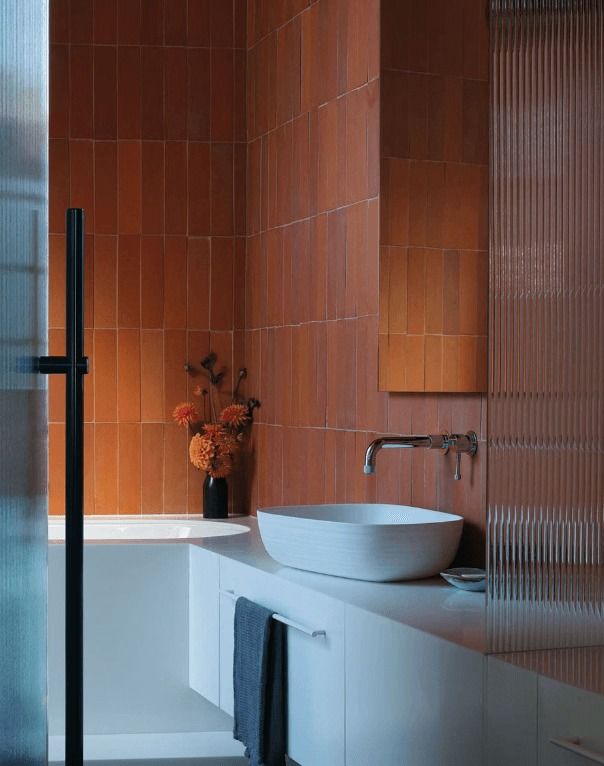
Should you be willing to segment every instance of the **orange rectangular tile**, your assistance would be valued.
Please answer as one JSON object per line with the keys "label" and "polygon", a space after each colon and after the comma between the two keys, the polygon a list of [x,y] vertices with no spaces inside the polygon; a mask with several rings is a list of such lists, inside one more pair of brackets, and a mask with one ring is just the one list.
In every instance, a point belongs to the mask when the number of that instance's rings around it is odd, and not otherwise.
{"label": "orange rectangular tile", "polygon": [[164,241],[162,237],[142,237],[141,244],[141,328],[162,328],[164,323]]}
{"label": "orange rectangular tile", "polygon": [[94,330],[90,329],[85,329],[84,334],[84,354],[89,358],[89,372],[84,378],[84,423],[90,423],[94,422],[95,365],[94,344]]}
{"label": "orange rectangular tile", "polygon": [[447,381],[447,385],[454,390],[458,390],[459,374],[459,364],[460,360],[459,349],[459,345],[460,335],[443,335],[443,379]]}
{"label": "orange rectangular tile", "polygon": [[437,73],[461,76],[463,72],[463,0],[435,0],[427,6],[428,16],[428,47],[429,61],[428,65],[430,73]]}
{"label": "orange rectangular tile", "polygon": [[54,138],[65,138],[69,136],[69,47],[65,45],[58,45],[52,44],[50,48],[49,69],[49,102],[50,106],[49,121],[49,137]]}
{"label": "orange rectangular tile", "polygon": [[406,380],[406,364],[405,360],[407,335],[390,333],[389,335],[380,336],[379,340],[380,364],[380,386],[381,390],[397,392],[407,391]]}
{"label": "orange rectangular tile", "polygon": [[141,135],[142,81],[141,66],[141,48],[133,46],[119,46],[117,50],[117,76],[118,80],[117,97],[117,127],[119,139],[140,139]]}
{"label": "orange rectangular tile", "polygon": [[443,315],[443,326],[445,334],[458,334],[460,331],[459,327],[460,319],[460,255],[458,251],[452,250],[448,250],[444,252],[443,265],[443,302],[446,309]]}
{"label": "orange rectangular tile", "polygon": [[115,423],[117,419],[117,330],[102,329],[94,331],[94,352],[95,370],[94,374],[95,392],[95,398],[94,402],[96,423]]}
{"label": "orange rectangular tile", "polygon": [[117,423],[98,423],[95,428],[95,471],[94,492],[95,502],[94,513],[101,515],[115,514],[118,510],[118,480],[119,450],[118,427]]}
{"label": "orange rectangular tile", "polygon": [[189,46],[205,47],[210,48],[210,6],[212,5],[205,0],[189,0],[188,5],[188,13],[187,42]]}
{"label": "orange rectangular tile", "polygon": [[164,425],[160,423],[143,423],[141,429],[141,502],[143,514],[163,514],[164,474]]}
{"label": "orange rectangular tile", "polygon": [[188,394],[187,386],[188,382],[188,374],[183,367],[187,361],[187,338],[185,330],[166,330],[164,334],[164,365],[165,369],[164,404],[164,418],[166,422],[171,422],[174,408],[180,403],[187,400]]}
{"label": "orange rectangular tile", "polygon": [[186,237],[165,237],[164,266],[164,327],[170,329],[185,329],[187,321],[187,243]]}
{"label": "orange rectangular tile", "polygon": [[162,422],[164,418],[164,365],[163,342],[163,332],[158,330],[141,330],[141,421],[146,422]]}
{"label": "orange rectangular tile", "polygon": [[427,79],[425,75],[413,73],[409,75],[407,83],[408,93],[408,122],[409,152],[411,157],[418,159],[425,159],[428,155],[428,143],[427,139],[428,123],[428,112]]}
{"label": "orange rectangular tile", "polygon": [[320,14],[320,8],[322,4],[314,4],[304,12],[301,18],[301,111],[308,111],[319,104],[320,75],[319,60],[321,19]]}
{"label": "orange rectangular tile", "polygon": [[166,46],[173,45],[185,45],[187,42],[187,0],[170,0],[169,12],[165,14],[164,21],[164,40]]}
{"label": "orange rectangular tile", "polygon": [[337,97],[338,89],[338,48],[337,41],[338,25],[337,21],[338,5],[334,0],[322,0],[318,5],[317,11],[319,16],[318,21],[318,33],[319,37],[318,50],[319,59],[317,63],[320,74],[317,85],[318,89],[318,103],[325,103]]}
{"label": "orange rectangular tile", "polygon": [[118,389],[117,400],[117,418],[120,423],[127,422],[140,422],[141,416],[141,359],[140,332],[135,329],[120,329],[118,333],[117,341],[118,345],[117,384]]}
{"label": "orange rectangular tile", "polygon": [[325,211],[335,208],[337,204],[337,172],[338,150],[337,115],[337,101],[332,101],[319,108],[318,115],[318,193],[317,202],[319,211]]}
{"label": "orange rectangular tile", "polygon": [[327,380],[326,421],[327,427],[346,428],[354,427],[356,420],[356,329],[354,320],[340,320],[327,323],[327,355],[326,374]]}
{"label": "orange rectangular tile", "polygon": [[425,333],[426,317],[426,283],[427,277],[425,251],[417,248],[409,248],[407,258],[407,277],[406,281],[407,297],[407,332],[411,334],[421,334]]}
{"label": "orange rectangular tile", "polygon": [[233,186],[232,190],[233,200],[233,233],[238,236],[243,237],[247,236],[246,217],[246,204],[245,200],[246,186],[246,161],[247,149],[246,144],[240,142],[233,144]]}
{"label": "orange rectangular tile", "polygon": [[94,46],[94,135],[96,139],[117,139],[117,55],[116,48],[112,46]]}
{"label": "orange rectangular tile", "polygon": [[92,43],[93,39],[93,0],[81,0],[78,2],[69,4],[69,20],[70,42],[75,43]]}
{"label": "orange rectangular tile", "polygon": [[48,284],[48,324],[50,329],[65,327],[65,315],[66,307],[65,303],[66,277],[65,248],[65,236],[58,234],[49,234]]}
{"label": "orange rectangular tile", "polygon": [[247,141],[247,106],[246,102],[247,70],[247,50],[234,50],[234,139],[237,141]]}
{"label": "orange rectangular tile", "polygon": [[482,0],[463,0],[463,75],[467,78],[486,81],[489,75],[489,28],[487,6]]}
{"label": "orange rectangular tile", "polygon": [[475,252],[460,252],[459,257],[459,330],[461,334],[476,335],[486,335],[488,326],[487,319],[488,293],[488,257],[486,253],[479,251]]}
{"label": "orange rectangular tile", "polygon": [[234,24],[233,7],[233,3],[210,3],[210,25],[211,43],[213,47],[233,47],[233,42]]}
{"label": "orange rectangular tile", "polygon": [[141,229],[142,179],[141,166],[141,142],[135,141],[119,141],[118,146],[118,225],[120,234],[141,234]]}
{"label": "orange rectangular tile", "polygon": [[142,85],[141,134],[144,139],[163,139],[165,135],[164,90],[164,49],[160,47],[144,47],[141,49],[142,75],[141,79]]}
{"label": "orange rectangular tile", "polygon": [[293,132],[291,123],[287,123],[276,131],[276,145],[277,157],[275,189],[276,193],[275,220],[277,224],[284,224],[292,221],[292,186],[293,178],[292,173],[293,151]]}
{"label": "orange rectangular tile", "polygon": [[85,423],[84,428],[84,489],[83,506],[85,515],[90,515],[94,514],[95,495],[95,427],[93,423]]}
{"label": "orange rectangular tile", "polygon": [[345,202],[350,203],[366,198],[368,191],[367,135],[368,88],[365,86],[346,95],[346,163]]}
{"label": "orange rectangular tile", "polygon": [[187,314],[187,328],[192,329],[209,329],[210,277],[210,238],[188,238],[187,243],[187,298],[186,302]]}
{"label": "orange rectangular tile", "polygon": [[[48,381],[48,420],[52,423],[65,423],[65,378],[61,375],[51,375]],[[48,334],[48,353],[51,355],[65,355],[66,349],[65,329],[49,329]]]}
{"label": "orange rectangular tile", "polygon": [[476,163],[487,165],[489,160],[489,83],[472,80],[463,80],[463,162]]}
{"label": "orange rectangular tile", "polygon": [[301,82],[301,26],[299,17],[293,19],[277,31],[276,48],[276,112],[277,126],[289,120],[300,112],[301,96],[300,90]]}
{"label": "orange rectangular tile", "polygon": [[[202,375],[200,362],[210,351],[209,331],[188,330],[187,333],[187,358],[189,362],[193,367],[194,371],[188,375],[187,386],[187,400],[193,400],[194,396],[194,390],[199,384],[206,388],[207,378],[204,372]],[[203,413],[204,419],[209,418],[209,409]],[[196,402],[203,410],[203,406],[198,398]]]}
{"label": "orange rectangular tile", "polygon": [[141,513],[141,466],[142,460],[141,427],[140,423],[120,423],[118,428],[119,450],[118,483],[118,506],[117,510],[118,514],[137,515]]}
{"label": "orange rectangular tile", "polygon": [[94,193],[93,180],[94,176],[93,147],[93,141],[78,140],[70,142],[69,154],[70,168],[70,207],[77,207],[85,209],[86,227],[89,232],[94,232]]}
{"label": "orange rectangular tile", "polygon": [[94,0],[94,42],[97,44],[114,44],[117,40],[117,0]]}
{"label": "orange rectangular tile", "polygon": [[343,208],[328,214],[328,242],[329,258],[327,264],[327,289],[326,312],[328,320],[344,317],[345,297],[346,261],[346,212]]}
{"label": "orange rectangular tile", "polygon": [[221,389],[228,402],[229,392],[232,391],[234,381],[233,360],[233,333],[228,331],[210,331],[210,335],[209,339],[211,352],[215,353],[220,365],[225,368],[225,375]]}
{"label": "orange rectangular tile", "polygon": [[187,59],[187,50],[183,48],[165,48],[165,102],[166,116],[166,139],[187,139],[187,113],[188,107],[187,100],[188,82]]}
{"label": "orange rectangular tile", "polygon": [[324,214],[310,219],[310,255],[309,270],[310,274],[309,285],[309,320],[314,321],[323,321],[326,317],[327,283],[327,272],[329,256],[328,239],[328,216]]}
{"label": "orange rectangular tile", "polygon": [[116,328],[117,312],[117,238],[112,236],[95,236],[94,269],[94,328]]}
{"label": "orange rectangular tile", "polygon": [[428,163],[414,163],[414,169],[418,169],[418,180],[421,179],[421,172],[425,173],[426,195],[425,219],[424,244],[430,247],[442,248],[447,241],[446,229],[447,225],[447,212],[448,208],[447,197],[449,193],[447,180],[446,163],[430,162]]}
{"label": "orange rectangular tile", "polygon": [[[211,234],[215,236],[229,236],[234,234],[234,189],[233,184],[234,162],[234,148],[232,144],[213,143],[210,150],[211,158]],[[193,229],[194,224],[202,229],[205,224],[201,216],[200,204],[207,192],[204,188],[199,195],[195,195],[194,213],[189,220],[190,233],[204,234],[208,231]],[[198,169],[203,170],[206,157],[198,155],[197,160],[201,163]],[[191,166],[191,150],[192,144],[190,144],[190,168]],[[188,195],[191,201],[191,188]],[[192,168],[196,168],[195,161]],[[201,187],[201,178],[198,183]]]}
{"label": "orange rectangular tile", "polygon": [[410,243],[409,228],[412,217],[410,213],[410,200],[414,200],[413,189],[410,177],[410,167],[408,161],[397,159],[390,159],[385,161],[383,166],[384,178],[384,195],[385,199],[381,213],[382,217],[381,226],[381,244],[406,245]]}
{"label": "orange rectangular tile", "polygon": [[51,139],[49,141],[49,231],[56,234],[63,234],[65,230],[65,210],[69,207],[70,187],[69,156],[69,150],[70,142],[64,139]]}
{"label": "orange rectangular tile", "polygon": [[121,235],[118,240],[118,269],[117,274],[118,286],[117,323],[119,328],[139,328],[141,323],[141,238],[137,235]]}
{"label": "orange rectangular tile", "polygon": [[380,130],[381,126],[380,119],[380,83],[378,79],[373,79],[367,86],[367,112],[366,116],[367,126],[367,144],[368,180],[367,194],[369,198],[374,198],[378,196],[380,191]]}
{"label": "orange rectangular tile", "polygon": [[443,377],[443,335],[426,335],[425,340],[425,389],[428,391],[442,391],[448,383]]}
{"label": "orange rectangular tile", "polygon": [[53,43],[69,43],[69,11],[68,0],[54,0],[49,6],[49,15],[50,41]]}
{"label": "orange rectangular tile", "polygon": [[464,133],[463,96],[463,81],[459,78],[440,75],[427,77],[426,81],[428,101],[428,130],[427,134],[429,159],[438,160],[461,161],[463,155]]}
{"label": "orange rectangular tile", "polygon": [[444,297],[444,255],[442,251],[436,250],[423,250],[427,278],[426,282],[425,305],[426,332],[431,334],[442,333],[444,329],[444,319],[447,307]]}
{"label": "orange rectangular tile", "polygon": [[366,263],[368,259],[367,244],[367,217],[368,209],[366,201],[347,208],[346,225],[346,291],[345,310],[347,316],[358,316],[358,298],[360,287],[366,279]]}
{"label": "orange rectangular tile", "polygon": [[61,423],[49,423],[48,428],[48,511],[50,515],[65,515],[65,426]]}
{"label": "orange rectangular tile", "polygon": [[155,141],[142,141],[142,234],[163,234],[164,230],[164,143]]}
{"label": "orange rectangular tile", "polygon": [[190,140],[206,141],[210,139],[211,131],[211,108],[210,51],[206,49],[187,49],[188,78],[188,94],[187,98],[188,108],[188,136]]}
{"label": "orange rectangular tile", "polygon": [[164,41],[164,18],[165,4],[164,0],[145,0],[144,12],[141,17],[140,38],[141,44],[146,45],[162,45]]}
{"label": "orange rectangular tile", "polygon": [[210,329],[215,330],[234,330],[234,240],[231,238],[213,237],[211,241],[211,283],[210,294],[211,298],[210,313]]}
{"label": "orange rectangular tile", "polygon": [[93,47],[89,45],[71,45],[70,50],[69,105],[70,131],[70,138],[93,138]]}
{"label": "orange rectangular tile", "polygon": [[308,171],[310,159],[310,138],[309,115],[305,113],[293,121],[292,129],[293,133],[292,140],[293,155],[292,160],[292,171],[295,182],[292,188],[292,209],[291,213],[294,220],[299,220],[307,217],[310,209],[310,177]]}
{"label": "orange rectangular tile", "polygon": [[141,4],[140,0],[119,0],[118,7],[118,42],[122,45],[137,45],[140,41],[141,15]]}
{"label": "orange rectangular tile", "polygon": [[94,236],[90,234],[86,234],[84,244],[84,324],[85,328],[92,328],[94,324]]}
{"label": "orange rectangular tile", "polygon": [[211,140],[216,141],[233,141],[234,129],[234,55],[233,49],[215,48],[211,52],[211,85],[210,89],[211,97]]}
{"label": "orange rectangular tile", "polygon": [[347,4],[346,30],[347,38],[346,44],[347,54],[347,89],[351,90],[360,86],[367,82],[368,76],[368,49],[369,45],[368,30],[377,31],[372,27],[368,27],[367,18],[368,5],[367,0],[350,0]]}
{"label": "orange rectangular tile", "polygon": [[[206,143],[190,142],[188,146],[188,175],[191,180],[188,191],[188,233],[196,236],[211,234],[211,196],[210,191],[211,187],[210,180],[210,145]],[[221,178],[221,183],[226,179]],[[232,204],[232,196],[229,197]]]}
{"label": "orange rectangular tile", "polygon": [[188,223],[188,177],[187,142],[165,142],[165,224],[166,234],[186,234]]}
{"label": "orange rectangular tile", "polygon": [[163,512],[167,514],[180,514],[187,513],[187,485],[188,463],[188,432],[173,423],[167,423],[164,429],[164,505]]}
{"label": "orange rectangular tile", "polygon": [[117,233],[117,143],[112,141],[94,141],[94,208],[95,233],[104,235]]}
{"label": "orange rectangular tile", "polygon": [[408,305],[408,252],[406,248],[389,247],[388,252],[388,305],[387,328],[390,333],[406,333],[408,329],[407,317],[409,312]]}

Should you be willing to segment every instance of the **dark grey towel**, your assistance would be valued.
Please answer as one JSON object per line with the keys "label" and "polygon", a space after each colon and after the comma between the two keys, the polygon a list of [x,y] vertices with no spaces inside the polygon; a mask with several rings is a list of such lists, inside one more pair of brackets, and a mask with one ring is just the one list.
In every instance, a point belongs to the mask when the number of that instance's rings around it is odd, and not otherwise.
{"label": "dark grey towel", "polygon": [[286,637],[284,625],[272,619],[272,612],[240,596],[236,603],[234,631],[234,737],[246,746],[246,755],[250,760],[250,766],[284,766],[286,747],[286,667]]}

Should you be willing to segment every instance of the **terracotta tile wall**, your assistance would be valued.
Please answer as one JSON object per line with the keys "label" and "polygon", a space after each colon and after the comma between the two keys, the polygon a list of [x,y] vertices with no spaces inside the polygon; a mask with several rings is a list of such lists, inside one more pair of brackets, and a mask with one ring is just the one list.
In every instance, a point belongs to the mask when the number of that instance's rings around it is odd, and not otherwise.
{"label": "terracotta tile wall", "polygon": [[[200,511],[201,476],[188,467],[186,433],[170,422],[173,405],[188,397],[195,381],[183,371],[186,359],[195,364],[212,348],[232,371],[235,349],[242,341],[244,295],[246,118],[245,111],[246,8],[243,0],[51,0],[50,188],[50,351],[59,353],[64,347],[64,209],[72,205],[86,209],[86,346],[94,372],[86,379],[86,513],[176,513]],[[63,512],[63,391],[61,382],[53,379],[50,394],[50,512]]]}
{"label": "terracotta tile wall", "polygon": [[[470,36],[460,49],[448,40],[449,7],[460,3],[440,0],[426,4],[405,0],[363,0],[252,0],[248,6],[247,122],[248,126],[246,312],[245,358],[250,371],[249,387],[263,402],[254,431],[253,469],[249,472],[251,508],[280,503],[363,501],[400,502],[460,512],[467,521],[460,557],[467,562],[483,561],[486,453],[483,440],[477,458],[465,464],[463,481],[453,482],[453,457],[416,450],[386,451],[379,455],[377,477],[365,477],[361,469],[366,444],[378,433],[420,433],[474,429],[485,439],[485,406],[481,395],[388,394],[378,392],[380,36],[380,11],[404,9],[411,14],[424,6],[434,7],[429,19],[439,37],[434,45],[446,73],[450,57],[483,55]],[[420,61],[424,49],[416,50],[416,20],[410,15],[403,24],[383,28],[382,51],[408,51],[409,61]],[[447,123],[445,115],[434,126],[434,142]]]}
{"label": "terracotta tile wall", "polygon": [[380,264],[381,278],[380,315],[380,388],[391,391],[486,391],[487,356],[488,234],[488,37],[487,4],[481,0],[438,0],[428,3],[382,1],[381,195]]}

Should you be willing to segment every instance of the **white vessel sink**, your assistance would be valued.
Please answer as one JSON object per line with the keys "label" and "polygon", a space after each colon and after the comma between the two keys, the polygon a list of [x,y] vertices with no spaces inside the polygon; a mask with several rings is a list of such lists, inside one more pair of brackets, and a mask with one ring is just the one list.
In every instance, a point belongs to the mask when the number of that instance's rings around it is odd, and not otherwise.
{"label": "white vessel sink", "polygon": [[458,549],[463,523],[461,516],[408,506],[376,504],[336,504],[262,508],[257,512],[260,534],[267,551],[278,563],[299,569],[354,579],[383,582],[423,578],[432,576],[449,567]]}

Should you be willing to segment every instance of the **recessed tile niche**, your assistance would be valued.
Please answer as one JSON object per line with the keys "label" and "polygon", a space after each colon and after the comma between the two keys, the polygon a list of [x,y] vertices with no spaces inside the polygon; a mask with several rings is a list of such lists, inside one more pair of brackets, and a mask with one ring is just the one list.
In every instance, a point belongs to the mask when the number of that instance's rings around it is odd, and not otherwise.
{"label": "recessed tile niche", "polygon": [[477,392],[486,391],[488,264],[488,24],[486,4],[475,0],[421,3],[384,0],[381,5],[381,123],[379,373],[380,390],[419,392],[426,391]]}

